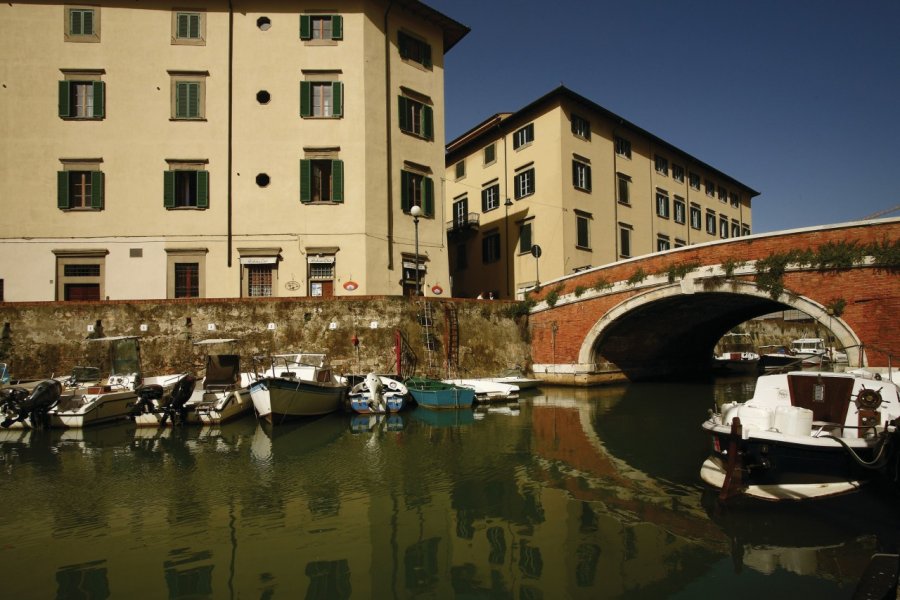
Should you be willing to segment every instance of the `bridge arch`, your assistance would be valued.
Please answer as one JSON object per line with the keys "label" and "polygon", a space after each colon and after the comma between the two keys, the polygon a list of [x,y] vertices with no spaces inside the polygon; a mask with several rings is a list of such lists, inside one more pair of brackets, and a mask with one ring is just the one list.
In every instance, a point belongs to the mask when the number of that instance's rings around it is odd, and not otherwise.
{"label": "bridge arch", "polygon": [[[607,361],[615,364],[631,379],[677,375],[692,375],[703,371],[717,341],[732,328],[754,317],[787,309],[796,309],[808,315],[832,333],[838,346],[847,349],[851,368],[865,365],[864,352],[851,350],[861,349],[861,339],[844,320],[830,314],[823,305],[807,297],[783,292],[776,302],[753,282],[734,280],[720,283],[705,281],[700,292],[689,280],[642,291],[620,302],[609,310],[587,330],[578,355],[578,363],[595,365]],[[648,338],[646,343],[640,343],[641,337]]]}

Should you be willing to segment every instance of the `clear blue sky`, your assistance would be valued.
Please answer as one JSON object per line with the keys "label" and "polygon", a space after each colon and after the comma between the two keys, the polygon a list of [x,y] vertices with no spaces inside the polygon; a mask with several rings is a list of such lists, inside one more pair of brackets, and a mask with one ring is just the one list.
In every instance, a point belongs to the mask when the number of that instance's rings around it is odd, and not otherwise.
{"label": "clear blue sky", "polygon": [[626,0],[622,1],[424,0],[427,4],[471,28],[471,32],[445,56],[446,136],[449,141],[496,112],[515,111],[562,84],[761,192],[753,204],[754,233],[856,220],[900,204],[900,0],[837,1],[833,0]]}

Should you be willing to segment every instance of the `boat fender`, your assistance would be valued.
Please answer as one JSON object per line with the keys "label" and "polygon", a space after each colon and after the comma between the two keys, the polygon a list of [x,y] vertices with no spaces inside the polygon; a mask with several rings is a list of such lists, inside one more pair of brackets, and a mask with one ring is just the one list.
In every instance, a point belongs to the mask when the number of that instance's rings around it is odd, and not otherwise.
{"label": "boat fender", "polygon": [[857,396],[857,404],[859,408],[870,410],[873,410],[878,408],[882,402],[882,397],[879,390],[863,388],[860,391]]}

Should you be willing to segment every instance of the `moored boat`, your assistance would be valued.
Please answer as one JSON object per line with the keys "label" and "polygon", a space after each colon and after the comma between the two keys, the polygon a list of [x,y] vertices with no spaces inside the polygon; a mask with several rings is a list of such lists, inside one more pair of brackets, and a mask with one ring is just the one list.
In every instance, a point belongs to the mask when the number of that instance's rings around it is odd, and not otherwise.
{"label": "moored boat", "polygon": [[720,490],[720,499],[741,493],[765,500],[797,500],[828,496],[852,491],[879,474],[894,450],[897,442],[894,420],[900,418],[900,394],[896,385],[868,372],[838,373],[815,371],[797,371],[786,373],[759,376],[753,398],[743,403],[731,402],[714,411],[701,427],[712,435],[713,451],[701,467],[701,479]]}
{"label": "moored boat", "polygon": [[270,366],[257,375],[256,379],[250,386],[250,394],[255,409],[259,417],[274,424],[290,419],[322,415],[337,411],[349,388],[336,379],[327,363],[325,354],[308,353],[276,354],[269,358]]}
{"label": "moored boat", "polygon": [[790,351],[794,356],[802,361],[803,366],[812,367],[819,366],[829,361],[828,353],[823,338],[802,338],[791,341]]}
{"label": "moored boat", "polygon": [[403,383],[386,376],[380,376],[371,372],[365,379],[352,387],[349,392],[350,407],[356,412],[362,414],[376,413],[374,414],[394,413],[398,412],[404,408],[408,390]]}
{"label": "moored boat", "polygon": [[504,371],[498,376],[492,377],[478,378],[484,381],[508,384],[517,386],[520,391],[534,388],[540,386],[544,380],[527,377],[521,368],[515,367]]}
{"label": "moored boat", "polygon": [[749,374],[757,372],[760,356],[752,348],[750,334],[737,332],[729,332],[718,342],[722,351],[714,356],[713,369],[716,373],[727,375]]}
{"label": "moored boat", "polygon": [[431,409],[446,409],[467,408],[472,406],[475,396],[475,392],[472,388],[459,386],[434,379],[423,377],[415,377],[404,380],[410,394],[420,406]]}
{"label": "moored boat", "polygon": [[758,352],[760,356],[758,365],[760,370],[767,371],[772,371],[790,369],[792,370],[800,368],[802,359],[792,354],[788,348],[782,345],[766,345],[758,347]]}
{"label": "moored boat", "polygon": [[517,385],[475,378],[469,378],[465,379],[446,379],[442,382],[461,387],[471,388],[474,392],[476,402],[484,403],[500,401],[505,401],[517,399],[519,394],[519,388]]}

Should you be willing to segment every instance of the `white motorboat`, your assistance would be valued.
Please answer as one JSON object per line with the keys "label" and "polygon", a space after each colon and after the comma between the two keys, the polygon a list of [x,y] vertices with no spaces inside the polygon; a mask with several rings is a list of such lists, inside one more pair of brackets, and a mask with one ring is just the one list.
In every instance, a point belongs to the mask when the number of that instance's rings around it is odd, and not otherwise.
{"label": "white motorboat", "polygon": [[518,398],[520,389],[517,385],[475,378],[473,379],[448,379],[442,380],[444,383],[472,389],[475,393],[475,402],[486,402],[503,401]]}
{"label": "white motorboat", "polygon": [[376,413],[374,414],[394,413],[398,412],[404,408],[408,392],[407,387],[401,382],[387,376],[370,373],[361,381],[352,387],[349,392],[350,407],[356,412],[362,414]]}
{"label": "white motorboat", "polygon": [[[253,405],[249,390],[249,386],[255,378],[251,372],[242,373],[240,355],[232,351],[223,354],[208,352],[204,377],[184,406],[184,412],[187,424],[217,424],[232,420],[249,412]],[[239,340],[228,338],[213,338],[196,342],[195,345],[206,348],[225,345],[232,346]]]}
{"label": "white motorboat", "polygon": [[513,368],[505,370],[501,375],[493,377],[479,378],[481,380],[496,383],[502,383],[517,386],[520,390],[532,389],[542,384],[544,380],[526,377],[520,368]]}
{"label": "white motorboat", "polygon": [[336,379],[327,363],[325,354],[317,353],[293,353],[269,356],[269,366],[257,375],[250,387],[250,393],[253,405],[259,417],[273,424],[299,417],[317,416],[337,411],[347,391],[348,387]]}
{"label": "white motorboat", "polygon": [[755,373],[758,369],[758,364],[761,356],[753,350],[751,337],[748,333],[730,332],[719,341],[720,352],[714,356],[713,365],[714,371],[723,374],[742,374]]}
{"label": "white motorboat", "polygon": [[713,452],[701,467],[701,477],[707,483],[721,490],[720,499],[741,493],[765,500],[797,500],[827,496],[853,491],[868,480],[876,476],[892,454],[898,440],[894,420],[900,417],[900,393],[894,383],[868,372],[838,373],[815,371],[797,371],[786,373],[759,376],[753,398],[743,403],[731,402],[712,412],[701,427],[712,435]]}
{"label": "white motorboat", "polygon": [[829,360],[828,353],[823,338],[801,338],[792,341],[790,349],[792,355],[802,361],[803,366],[818,366]]}

